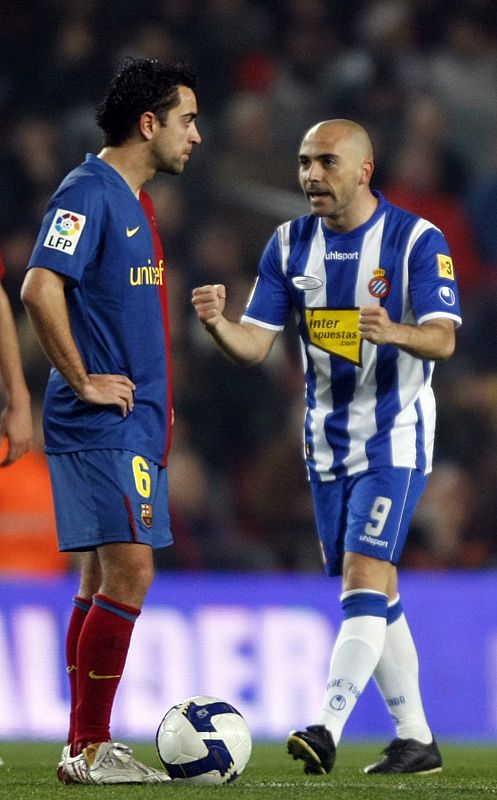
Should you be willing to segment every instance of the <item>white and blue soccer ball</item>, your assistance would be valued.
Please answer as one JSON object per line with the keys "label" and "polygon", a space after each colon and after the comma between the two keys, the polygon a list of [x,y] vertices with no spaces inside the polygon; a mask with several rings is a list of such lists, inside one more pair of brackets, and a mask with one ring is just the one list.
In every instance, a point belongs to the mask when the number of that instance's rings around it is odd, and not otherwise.
{"label": "white and blue soccer ball", "polygon": [[243,772],[250,758],[252,747],[251,733],[243,716],[230,704],[219,698],[208,696],[194,696],[174,706],[166,713],[157,730],[156,743],[159,758],[166,771],[174,781],[195,784],[224,784],[232,782]]}

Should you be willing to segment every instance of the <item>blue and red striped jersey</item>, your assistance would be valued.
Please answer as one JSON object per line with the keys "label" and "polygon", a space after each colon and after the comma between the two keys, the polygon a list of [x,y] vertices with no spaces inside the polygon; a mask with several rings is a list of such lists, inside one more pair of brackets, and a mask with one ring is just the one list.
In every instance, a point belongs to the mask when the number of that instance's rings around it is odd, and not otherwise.
{"label": "blue and red striped jersey", "polygon": [[171,381],[165,259],[155,224],[153,204],[148,194],[142,191],[138,200],[126,182],[112,166],[90,153],[84,162],[68,174],[50,200],[28,267],[47,268],[65,276],[67,302],[72,332],[88,373],[125,374],[136,384],[134,410],[123,419],[118,408],[84,404],[75,394],[56,368],[51,369],[45,397],[44,420],[47,453],[115,448],[132,450],[159,464],[166,465],[171,433]]}

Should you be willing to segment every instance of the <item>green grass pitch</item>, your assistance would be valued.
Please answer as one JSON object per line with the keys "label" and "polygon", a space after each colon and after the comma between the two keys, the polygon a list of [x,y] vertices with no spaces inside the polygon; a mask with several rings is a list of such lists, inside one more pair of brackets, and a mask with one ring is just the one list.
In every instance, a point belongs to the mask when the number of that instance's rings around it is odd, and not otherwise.
{"label": "green grass pitch", "polygon": [[[58,784],[55,777],[55,768],[61,749],[58,745],[35,742],[0,742],[0,753],[5,763],[0,769],[0,798],[23,800],[57,800],[65,795],[73,800],[77,796],[84,796],[85,800],[113,800],[120,797],[129,800],[146,800],[174,794],[178,798],[219,799],[226,791],[233,800],[335,800],[472,800],[497,797],[497,747],[441,744],[444,766],[443,773],[424,776],[366,776],[361,773],[361,767],[375,760],[381,748],[377,743],[357,744],[343,744],[339,747],[336,765],[328,777],[305,776],[301,761],[294,761],[286,754],[284,744],[255,744],[249,765],[237,781],[227,786],[215,787],[180,785],[96,787]],[[153,745],[134,746],[135,756],[148,764],[159,766]]]}

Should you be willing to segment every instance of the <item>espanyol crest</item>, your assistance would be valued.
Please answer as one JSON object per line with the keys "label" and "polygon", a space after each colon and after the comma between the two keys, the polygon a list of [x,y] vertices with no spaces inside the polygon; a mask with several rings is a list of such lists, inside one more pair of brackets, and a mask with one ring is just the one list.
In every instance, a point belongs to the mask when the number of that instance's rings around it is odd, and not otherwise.
{"label": "espanyol crest", "polygon": [[385,270],[381,268],[376,268],[373,273],[374,277],[370,281],[368,285],[369,292],[373,297],[381,299],[387,296],[390,290],[390,281],[385,276]]}

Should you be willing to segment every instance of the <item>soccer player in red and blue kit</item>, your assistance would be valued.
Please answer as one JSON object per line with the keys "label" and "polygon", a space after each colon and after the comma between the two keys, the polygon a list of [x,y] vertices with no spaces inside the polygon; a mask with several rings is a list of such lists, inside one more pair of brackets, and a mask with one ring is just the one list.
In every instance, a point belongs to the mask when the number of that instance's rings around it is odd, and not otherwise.
{"label": "soccer player in red and blue kit", "polygon": [[165,773],[135,761],[129,747],[111,741],[110,718],[115,694],[123,671],[133,629],[153,577],[153,549],[172,544],[168,513],[167,460],[172,425],[171,384],[165,261],[155,223],[152,201],[141,187],[158,172],[181,175],[195,145],[201,141],[196,125],[197,108],[194,73],[183,63],[166,64],[150,59],[129,60],[116,74],[97,112],[97,122],[104,134],[103,149],[68,174],[52,197],[30,260],[21,295],[40,342],[52,365],[45,398],[44,428],[54,499],[60,550],[81,552],[81,579],[66,637],[67,668],[71,689],[70,727],[58,771],[59,781],[81,783],[157,783],[169,780]]}
{"label": "soccer player in red and blue kit", "polygon": [[[16,329],[15,320],[9,298],[2,284],[5,273],[3,258],[0,252],[0,379],[2,383],[2,407],[0,407],[0,444],[7,438],[8,447],[3,458],[0,462],[0,467],[5,467],[13,463],[30,449],[32,439],[32,423],[30,394],[26,383],[22,365],[19,342]],[[0,766],[3,766],[3,759],[0,757]]]}
{"label": "soccer player in red and blue kit", "polygon": [[24,375],[18,338],[16,330],[15,320],[9,298],[1,282],[5,275],[5,269],[2,256],[0,253],[0,378],[3,384],[4,404],[0,411],[0,444],[6,436],[8,443],[8,448],[0,464],[1,468],[14,462],[30,449],[32,437],[31,399]]}
{"label": "soccer player in red and blue kit", "polygon": [[257,282],[241,322],[231,322],[223,315],[226,293],[225,286],[211,285],[195,288],[192,299],[198,316],[217,343],[235,362],[248,366],[264,360],[292,310],[297,313],[306,380],[305,457],[312,490],[317,527],[329,576],[342,574],[342,625],[333,650],[323,704],[306,730],[291,732],[288,743],[289,754],[304,761],[306,773],[324,774],[332,769],[343,728],[370,677],[374,676],[396,726],[396,736],[379,761],[364,768],[368,774],[433,772],[441,770],[442,759],[424,713],[418,682],[418,658],[398,591],[397,565],[404,545],[413,513],[431,470],[435,421],[435,403],[431,382],[435,360],[451,357],[455,344],[455,328],[461,321],[457,287],[450,253],[443,233],[430,222],[393,205],[369,187],[374,167],[371,141],[364,128],[349,120],[330,120],[316,125],[305,134],[299,153],[299,178],[312,213],[279,226],[261,257]]}

